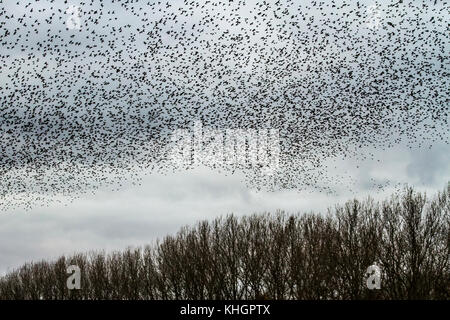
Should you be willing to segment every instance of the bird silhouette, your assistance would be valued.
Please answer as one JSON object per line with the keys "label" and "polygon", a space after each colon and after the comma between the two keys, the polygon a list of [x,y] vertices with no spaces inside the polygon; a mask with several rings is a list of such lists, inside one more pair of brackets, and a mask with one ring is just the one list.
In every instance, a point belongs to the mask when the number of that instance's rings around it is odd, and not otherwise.
{"label": "bird silhouette", "polygon": [[[173,133],[178,129],[191,129],[196,121],[201,122],[204,129],[215,130],[225,137],[227,129],[263,131],[276,128],[280,138],[279,170],[270,175],[264,174],[264,165],[249,162],[205,161],[204,165],[227,172],[243,171],[250,187],[313,188],[332,193],[334,186],[351,182],[328,172],[327,167],[329,160],[353,157],[374,158],[364,148],[387,149],[403,141],[410,146],[420,146],[442,141],[448,144],[448,31],[446,6],[435,2],[414,0],[394,1],[379,6],[378,28],[368,28],[367,6],[361,1],[351,4],[338,1],[313,1],[306,3],[291,0],[235,1],[187,0],[178,2],[139,0],[114,1],[92,0],[79,3],[75,10],[68,14],[69,1],[42,0],[38,1],[1,1],[0,12],[0,208],[5,210],[18,205],[31,206],[40,198],[58,199],[61,195],[71,197],[94,191],[107,183],[119,187],[128,179],[137,184],[146,171],[170,172],[179,169],[168,161]],[[383,183],[374,182],[375,187],[382,187]]]}

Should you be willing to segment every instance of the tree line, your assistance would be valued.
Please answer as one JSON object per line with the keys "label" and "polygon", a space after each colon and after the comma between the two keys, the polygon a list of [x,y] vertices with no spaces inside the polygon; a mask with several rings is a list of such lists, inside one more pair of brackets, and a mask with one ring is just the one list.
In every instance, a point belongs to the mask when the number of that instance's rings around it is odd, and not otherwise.
{"label": "tree line", "polygon": [[[230,215],[184,227],[176,235],[169,235],[151,245],[108,253],[100,252],[81,253],[51,261],[30,262],[0,278],[0,299],[266,299],[450,299],[450,190],[450,186],[430,198],[408,187],[384,201],[377,202],[370,198],[363,201],[353,200],[329,209],[327,213],[289,214],[282,211],[239,217]],[[66,267],[76,264],[81,270],[81,290],[68,290]],[[381,288],[370,290],[367,286],[367,268],[373,264],[380,268]]]}

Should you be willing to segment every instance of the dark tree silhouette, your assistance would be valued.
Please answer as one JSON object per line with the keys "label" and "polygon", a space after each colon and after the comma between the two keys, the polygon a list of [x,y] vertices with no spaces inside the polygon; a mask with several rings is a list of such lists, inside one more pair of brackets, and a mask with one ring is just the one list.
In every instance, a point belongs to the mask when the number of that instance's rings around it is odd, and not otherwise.
{"label": "dark tree silhouette", "polygon": [[[203,221],[192,227],[183,227],[175,236],[166,236],[163,240],[145,248],[128,249],[123,252],[78,254],[51,262],[44,261],[28,263],[0,278],[0,299],[450,299],[450,186],[430,199],[410,188],[380,203],[370,199],[363,201],[353,200],[329,210],[325,215],[317,214],[289,215],[283,212],[257,214],[239,218],[233,215],[217,218],[211,222]],[[366,269],[375,263],[381,270],[381,290],[369,290],[366,285]],[[66,268],[73,263],[81,268],[81,290],[68,290]]]}

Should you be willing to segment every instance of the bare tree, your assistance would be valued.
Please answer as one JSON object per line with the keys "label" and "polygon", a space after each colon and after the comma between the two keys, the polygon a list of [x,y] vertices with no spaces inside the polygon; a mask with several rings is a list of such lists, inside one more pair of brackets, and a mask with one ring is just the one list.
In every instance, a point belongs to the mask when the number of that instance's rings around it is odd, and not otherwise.
{"label": "bare tree", "polygon": [[[233,215],[200,222],[191,227],[183,227],[177,234],[142,248],[129,248],[122,252],[77,254],[67,258],[63,256],[53,262],[40,261],[28,263],[0,278],[0,299],[231,299],[450,299],[450,185],[431,199],[407,187],[401,196],[395,195],[380,204],[369,198],[364,201],[353,200],[329,210],[326,215],[309,213],[290,215],[284,212],[257,214],[239,218]],[[366,269],[374,263],[381,268],[382,286],[380,290],[369,290],[366,285]],[[77,265],[82,273],[80,290],[68,290],[66,268],[70,265]]]}

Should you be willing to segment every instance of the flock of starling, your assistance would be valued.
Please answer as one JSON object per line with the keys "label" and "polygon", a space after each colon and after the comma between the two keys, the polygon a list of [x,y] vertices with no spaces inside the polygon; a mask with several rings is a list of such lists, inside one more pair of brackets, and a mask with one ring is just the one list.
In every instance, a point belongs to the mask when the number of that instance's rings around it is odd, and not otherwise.
{"label": "flock of starling", "polygon": [[449,5],[446,1],[423,0],[364,1],[228,0],[184,0],[170,1],[138,0],[34,1],[0,0],[0,211],[17,205],[32,206],[37,201],[91,192],[105,184],[120,186],[128,178],[135,184],[147,172],[168,172],[181,169],[172,166],[169,158],[171,135],[176,129],[191,129],[195,121],[201,121],[203,127],[215,130],[240,129],[277,129],[280,137],[280,169],[268,177],[256,166],[224,168],[212,162],[205,165],[227,173],[242,170],[249,186],[260,188],[314,188],[329,192],[337,184],[345,184],[344,179],[327,173],[326,166],[331,160],[353,157],[363,160],[372,158],[369,148],[387,150],[401,142],[413,147],[430,145],[438,141],[448,143],[449,83]]}

